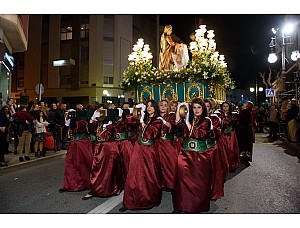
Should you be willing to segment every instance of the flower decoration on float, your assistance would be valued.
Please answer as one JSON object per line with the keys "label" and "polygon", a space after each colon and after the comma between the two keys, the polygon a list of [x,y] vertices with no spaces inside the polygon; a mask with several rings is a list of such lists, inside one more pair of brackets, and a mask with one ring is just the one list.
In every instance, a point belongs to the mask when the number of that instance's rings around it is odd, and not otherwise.
{"label": "flower decoration on float", "polygon": [[231,78],[227,66],[224,55],[219,54],[216,50],[216,46],[214,30],[207,30],[205,25],[200,25],[199,29],[195,30],[195,40],[190,42],[189,49],[192,54],[192,60],[189,60],[187,67],[182,69],[170,71],[160,71],[152,65],[152,55],[148,44],[144,44],[144,41],[141,37],[134,46],[133,44],[133,52],[129,56],[129,66],[123,73],[123,80],[120,86],[124,89],[125,92],[134,90],[144,83],[152,85],[164,84],[168,81],[175,83],[181,83],[191,81],[201,82],[206,81],[210,84],[212,83],[219,84],[229,90],[235,88],[235,82]]}
{"label": "flower decoration on float", "polygon": [[123,73],[123,80],[120,86],[125,90],[123,91],[128,91],[135,90],[137,86],[141,85],[142,83],[146,81],[146,79],[150,77],[152,78],[155,73],[155,69],[152,65],[152,61],[153,57],[148,44],[145,44],[143,39],[139,38],[137,42],[133,46],[133,51],[128,57],[129,62],[129,66],[127,68]]}
{"label": "flower decoration on float", "polygon": [[192,54],[192,59],[189,64],[190,68],[194,74],[194,77],[199,80],[208,80],[212,83],[216,83],[221,85],[228,89],[235,89],[235,83],[230,77],[230,73],[227,68],[227,64],[225,61],[225,57],[219,53],[216,49],[216,43],[214,37],[215,37],[214,30],[207,30],[205,25],[200,25],[199,29],[195,30],[195,40],[190,43],[189,48]]}

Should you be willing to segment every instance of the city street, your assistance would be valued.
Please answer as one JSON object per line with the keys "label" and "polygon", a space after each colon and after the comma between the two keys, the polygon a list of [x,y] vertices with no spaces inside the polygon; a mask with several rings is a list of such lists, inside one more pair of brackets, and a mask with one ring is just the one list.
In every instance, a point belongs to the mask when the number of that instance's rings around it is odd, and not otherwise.
{"label": "city street", "polygon": [[[300,212],[300,164],[296,155],[295,151],[293,152],[280,141],[273,143],[268,143],[267,134],[257,134],[254,146],[253,161],[250,166],[241,165],[240,169],[235,172],[228,175],[228,179],[225,185],[225,197],[215,202],[211,202],[211,207],[208,214],[278,214],[296,214]],[[109,198],[99,198],[95,197],[85,201],[81,199],[88,191],[59,193],[58,190],[61,186],[63,180],[64,164],[64,153],[63,155],[6,169],[0,170],[0,214],[84,214],[88,213],[95,214],[103,213],[114,214],[121,213],[117,210],[121,207],[122,195]],[[164,191],[161,206],[145,211],[132,211],[128,210],[122,213],[147,214],[167,214],[172,212],[172,208],[171,193]]]}

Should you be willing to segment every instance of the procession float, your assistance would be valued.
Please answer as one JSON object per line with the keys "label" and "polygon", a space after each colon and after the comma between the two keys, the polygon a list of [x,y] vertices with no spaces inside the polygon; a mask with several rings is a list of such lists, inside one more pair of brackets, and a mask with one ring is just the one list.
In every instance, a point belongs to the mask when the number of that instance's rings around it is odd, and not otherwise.
{"label": "procession float", "polygon": [[[206,98],[210,97],[215,98],[218,102],[222,102],[226,100],[226,91],[235,88],[235,82],[231,79],[224,56],[220,54],[216,50],[216,46],[214,30],[207,30],[205,25],[200,25],[198,29],[190,36],[192,40],[189,45],[173,42],[171,37],[172,29],[172,25],[166,25],[160,40],[159,67],[157,68],[152,65],[152,56],[149,45],[144,43],[142,38],[138,39],[137,43],[133,47],[133,51],[129,56],[129,66],[123,73],[123,79],[121,86],[125,92],[130,92],[135,103],[142,103],[149,99],[153,99],[157,102],[164,99],[170,101],[180,101],[191,102],[193,98]],[[189,50],[191,54],[191,59],[189,59]]]}

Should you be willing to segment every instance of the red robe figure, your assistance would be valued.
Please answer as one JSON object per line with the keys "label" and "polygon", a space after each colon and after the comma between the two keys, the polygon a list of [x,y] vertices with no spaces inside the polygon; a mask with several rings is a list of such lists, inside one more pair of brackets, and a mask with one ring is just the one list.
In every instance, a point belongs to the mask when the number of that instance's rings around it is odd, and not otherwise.
{"label": "red robe figure", "polygon": [[161,133],[161,137],[155,141],[155,145],[160,157],[161,166],[162,174],[162,190],[174,190],[175,175],[176,167],[177,163],[178,151],[174,143],[175,121],[176,115],[173,113],[168,114],[168,101],[163,100],[159,102],[160,118],[163,122]]}
{"label": "red robe figure", "polygon": [[253,144],[255,140],[255,132],[254,134],[255,129],[253,126],[255,116],[252,111],[253,110],[253,106],[252,102],[248,101],[244,103],[240,111],[237,116],[237,123],[236,130],[238,142],[240,153],[240,158],[241,162],[247,163],[252,161]]}
{"label": "red robe figure", "polygon": [[227,102],[223,102],[221,105],[221,109],[223,112],[222,118],[223,124],[223,136],[225,139],[223,140],[227,142],[227,151],[226,149],[229,166],[229,172],[233,172],[239,168],[240,166],[239,145],[237,138],[236,131],[235,133],[234,126],[236,121],[233,114],[232,113],[232,107],[231,103]]}
{"label": "red robe figure", "polygon": [[162,125],[162,120],[158,119],[157,118],[159,114],[158,104],[153,100],[147,101],[146,113],[142,112],[138,133],[139,133],[137,142],[134,145],[131,155],[129,169],[125,184],[123,202],[123,207],[118,210],[123,212],[127,209],[134,210],[149,209],[160,204],[162,195],[161,180],[161,168],[159,155],[155,148],[154,143],[156,139],[160,138]]}
{"label": "red robe figure", "polygon": [[[183,134],[182,130],[181,130],[175,127],[177,126],[175,124],[174,128],[175,126],[174,133],[174,145],[177,149],[178,150],[177,154],[179,154],[179,150],[180,151],[183,140]],[[176,114],[178,103],[177,101],[171,101],[169,105],[169,114],[173,114],[176,116]]]}
{"label": "red robe figure", "polygon": [[214,201],[223,197],[224,195],[224,175],[225,177],[223,166],[227,163],[228,165],[227,158],[225,152],[221,150],[222,148],[222,144],[220,147],[220,138],[222,134],[221,125],[221,120],[218,116],[218,115],[213,113],[212,104],[209,99],[204,99],[205,104],[207,109],[210,120],[211,120],[212,126],[211,132],[212,134],[210,138],[206,141],[210,144],[209,147],[214,147],[214,150],[210,150],[210,154],[212,163],[213,174],[212,185],[212,194],[211,199]]}
{"label": "red robe figure", "polygon": [[[115,128],[110,121],[106,124],[100,124],[97,130],[96,137],[96,141],[94,151],[94,155],[90,178],[91,183],[90,192],[81,199],[85,200],[94,196],[101,197],[107,197],[119,194],[122,190],[122,181],[120,171],[121,173],[121,160],[117,143],[114,139],[115,133]],[[103,123],[107,122],[104,119]]]}
{"label": "red robe figure", "polygon": [[184,133],[183,138],[183,144],[180,152],[178,156],[177,176],[173,198],[173,205],[174,209],[173,213],[187,212],[188,213],[197,213],[209,211],[210,207],[210,202],[212,189],[211,189],[213,173],[212,172],[212,164],[210,154],[210,150],[214,150],[214,147],[208,148],[206,142],[206,141],[210,136],[211,122],[209,118],[206,118],[207,114],[207,110],[204,101],[196,97],[192,102],[192,112],[186,120],[180,119],[179,112],[178,110],[176,114],[176,119],[177,127],[183,130]]}
{"label": "red robe figure", "polygon": [[92,166],[93,156],[93,151],[91,142],[88,136],[87,124],[84,120],[80,120],[76,122],[76,128],[72,130],[74,130],[74,135],[73,139],[70,143],[67,151],[64,166],[64,179],[62,187],[59,191],[61,192],[68,191],[80,191],[85,190],[90,188],[90,171]]}
{"label": "red robe figure", "polygon": [[122,177],[120,178],[124,181],[122,181],[122,189],[124,188],[125,182],[127,175],[129,167],[130,157],[133,150],[132,136],[135,134],[140,123],[140,121],[136,119],[133,118],[132,114],[130,114],[130,113],[126,115],[126,110],[130,111],[128,110],[130,109],[123,109],[121,114],[121,118],[117,121],[115,126],[116,132],[115,140],[117,142],[121,160],[121,173]]}
{"label": "red robe figure", "polygon": [[221,121],[221,135],[218,137],[217,142],[218,147],[221,152],[222,160],[222,165],[223,181],[225,184],[227,177],[228,172],[229,174],[229,164],[227,155],[228,143],[226,138],[224,135],[223,124],[224,124],[222,119],[224,115],[224,112],[221,110],[215,110],[213,114],[219,117]]}

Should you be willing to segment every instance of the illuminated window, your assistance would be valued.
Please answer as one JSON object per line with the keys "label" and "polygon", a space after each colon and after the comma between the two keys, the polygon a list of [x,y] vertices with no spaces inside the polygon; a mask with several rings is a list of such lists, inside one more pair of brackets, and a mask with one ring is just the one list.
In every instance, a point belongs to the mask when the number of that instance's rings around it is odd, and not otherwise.
{"label": "illuminated window", "polygon": [[88,38],[89,36],[89,24],[81,24],[80,37],[81,38]]}
{"label": "illuminated window", "polygon": [[71,75],[60,75],[60,85],[63,86],[67,85],[71,85]]}
{"label": "illuminated window", "polygon": [[114,84],[114,78],[109,76],[104,76],[104,80],[103,84]]}
{"label": "illuminated window", "polygon": [[61,28],[61,40],[71,40],[72,38],[72,27],[68,26],[69,27],[65,27]]}

